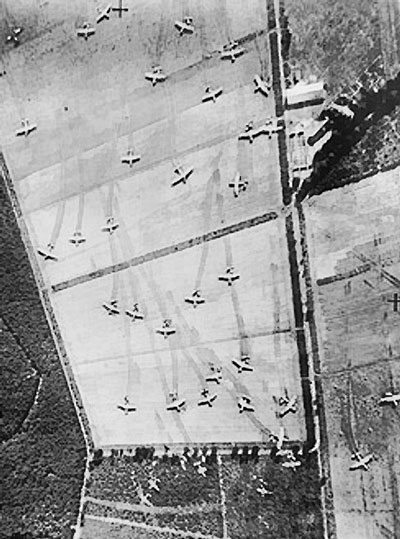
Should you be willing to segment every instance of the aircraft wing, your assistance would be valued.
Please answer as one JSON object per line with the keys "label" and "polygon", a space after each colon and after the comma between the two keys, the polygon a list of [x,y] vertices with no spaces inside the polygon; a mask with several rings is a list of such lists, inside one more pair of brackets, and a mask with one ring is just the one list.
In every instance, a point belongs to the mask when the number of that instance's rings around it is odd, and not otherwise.
{"label": "aircraft wing", "polygon": [[171,183],[171,186],[174,186],[180,183],[185,181],[185,178],[183,176],[179,176],[181,177],[174,178]]}
{"label": "aircraft wing", "polygon": [[38,249],[38,251],[37,251],[40,255],[44,257],[45,260],[49,259],[52,260],[57,260],[57,258],[56,256],[51,254],[51,253],[46,251],[42,249]]}
{"label": "aircraft wing", "polygon": [[223,51],[221,55],[221,59],[230,59],[234,58],[232,52],[230,51]]}
{"label": "aircraft wing", "polygon": [[109,4],[102,12],[100,12],[98,17],[97,18],[97,23],[101,22],[104,19],[109,19],[109,14],[112,8],[113,7]]}

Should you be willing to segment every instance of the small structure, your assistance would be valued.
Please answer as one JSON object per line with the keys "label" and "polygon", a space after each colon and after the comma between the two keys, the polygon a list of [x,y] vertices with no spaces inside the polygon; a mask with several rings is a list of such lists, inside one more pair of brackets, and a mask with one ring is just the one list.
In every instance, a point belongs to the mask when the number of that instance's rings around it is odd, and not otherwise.
{"label": "small structure", "polygon": [[320,82],[308,83],[300,82],[294,86],[286,90],[286,105],[288,109],[302,108],[306,106],[317,105],[323,104],[327,96],[323,81],[318,81]]}

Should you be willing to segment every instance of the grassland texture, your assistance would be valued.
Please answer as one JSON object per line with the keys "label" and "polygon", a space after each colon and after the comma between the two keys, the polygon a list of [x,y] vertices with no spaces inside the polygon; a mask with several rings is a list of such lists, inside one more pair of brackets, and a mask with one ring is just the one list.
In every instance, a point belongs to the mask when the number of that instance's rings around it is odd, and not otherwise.
{"label": "grassland texture", "polygon": [[[218,464],[210,464],[204,477],[199,475],[193,463],[189,462],[184,471],[177,460],[166,458],[155,463],[138,463],[128,456],[113,458],[106,458],[92,473],[85,504],[85,515],[84,538],[90,538],[92,527],[108,528],[114,522],[113,526],[122,521],[149,527],[150,531],[158,527],[188,533],[199,533],[210,536],[222,537],[224,529],[230,538],[250,539],[256,537],[269,538],[280,537],[284,539],[322,537],[322,517],[320,499],[320,486],[316,464],[312,458],[302,460],[302,466],[295,471],[284,468],[267,455],[255,460],[226,457],[219,458]],[[153,506],[142,505],[138,493],[138,485],[149,497]],[[151,477],[157,479],[159,491],[149,489],[148,482]],[[260,486],[265,486],[267,493],[259,492]],[[93,518],[102,521],[93,525]]]}
{"label": "grassland texture", "polygon": [[381,52],[381,40],[378,4],[377,0],[353,0],[349,2],[345,0],[338,0],[334,2],[327,0],[318,1],[312,0],[285,0],[284,4],[289,21],[289,25],[292,35],[290,54],[290,63],[293,69],[299,70],[304,80],[321,79],[328,85],[328,90],[330,95],[336,94],[346,87],[352,86],[356,80]]}

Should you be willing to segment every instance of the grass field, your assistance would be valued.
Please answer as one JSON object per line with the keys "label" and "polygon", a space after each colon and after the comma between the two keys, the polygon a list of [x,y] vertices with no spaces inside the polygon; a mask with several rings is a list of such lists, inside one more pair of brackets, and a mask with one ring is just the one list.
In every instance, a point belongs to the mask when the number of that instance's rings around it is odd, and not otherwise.
{"label": "grass field", "polygon": [[[299,300],[294,318],[293,297],[298,295],[296,246],[293,237],[286,237],[293,227],[288,202],[290,190],[286,176],[285,134],[258,137],[252,144],[237,139],[249,120],[259,124],[282,108],[279,80],[274,80],[274,91],[267,97],[254,93],[254,74],[271,75],[266,3],[260,0],[251,4],[229,0],[216,4],[210,0],[189,7],[197,26],[194,35],[179,37],[172,21],[189,13],[181,4],[157,1],[137,3],[128,15],[96,25],[96,34],[85,43],[75,32],[85,19],[95,22],[96,10],[92,2],[66,4],[59,1],[40,4],[38,19],[29,11],[24,15],[20,3],[7,5],[6,18],[25,26],[19,47],[4,49],[3,62],[6,73],[0,80],[2,122],[0,132],[3,151],[32,247],[30,251],[52,320],[64,364],[79,409],[87,414],[93,444],[108,450],[146,444],[263,443],[283,425],[290,439],[300,443],[306,439],[302,389],[307,387],[307,374],[300,380],[299,349],[302,314]],[[263,476],[272,474],[278,494],[267,515],[259,500],[254,507],[261,524],[250,531],[259,534],[320,534],[320,511],[316,462],[309,462],[298,473],[267,463],[255,471]],[[139,518],[137,508],[101,504],[87,498],[87,530],[96,530],[95,516],[122,526],[121,535],[132,515],[143,525],[185,531],[187,527],[219,536],[226,535],[223,508],[214,508],[215,475],[208,506],[210,523],[199,515],[159,514]],[[224,467],[232,535],[243,535],[243,515],[250,471],[235,464]],[[210,363],[222,367],[223,378],[215,406],[209,409],[197,405]],[[62,399],[54,403],[62,371],[50,371],[44,408],[50,405],[61,419],[73,411]],[[138,300],[145,316],[143,322],[132,322],[123,314],[109,317],[101,304],[117,298],[123,311]],[[298,413],[278,418],[275,398],[286,391],[299,397]],[[234,63],[220,61],[220,49],[231,39],[239,39],[246,52]],[[43,520],[53,534],[67,527],[64,516],[51,528],[50,520],[59,516],[39,509],[34,533]],[[143,74],[160,62],[168,76],[166,82],[153,88]],[[187,400],[187,409],[180,414],[164,409],[172,389]],[[195,168],[187,185],[170,186],[176,165]],[[15,129],[23,116],[39,125],[29,138],[15,137]],[[248,354],[255,369],[253,373],[236,373],[231,360]],[[248,180],[248,188],[236,198],[228,186],[237,172]],[[250,394],[256,412],[239,414],[236,399],[242,393]],[[232,264],[241,277],[231,288],[217,278]],[[201,103],[206,85],[224,88],[216,103]],[[121,157],[131,146],[142,156],[139,163],[130,168],[121,163]],[[282,522],[266,532],[261,521],[277,509],[283,512]],[[170,317],[177,333],[166,341],[155,330]],[[207,302],[195,309],[183,300],[199,287]],[[117,407],[126,395],[138,406],[137,412],[126,417]],[[51,242],[58,261],[43,260],[37,252]],[[110,216],[116,217],[120,228],[112,235],[100,230]],[[72,233],[81,231],[87,241],[78,248],[69,243]],[[57,443],[73,453],[72,444],[60,440],[56,428],[48,444]],[[59,505],[69,510],[65,492],[76,487],[75,482],[59,495]],[[232,481],[236,476],[244,492],[236,492]],[[306,356],[303,352],[301,369],[304,374]],[[135,499],[116,501],[135,505]],[[194,493],[203,498],[204,489]]]}
{"label": "grass field", "polygon": [[[25,58],[23,75],[17,63],[22,46],[7,57],[13,71],[5,91],[12,92],[15,105],[26,101],[28,88],[22,81],[29,80],[30,115],[43,117],[43,127],[26,140],[12,140],[6,130],[15,119],[5,110],[4,149],[34,249],[53,243],[58,262],[44,261],[36,254],[44,282],[53,292],[50,297],[97,446],[109,447],[143,443],[260,442],[279,427],[273,395],[300,393],[286,242],[284,230],[276,137],[260,137],[252,144],[237,139],[249,119],[260,122],[274,113],[274,98],[254,94],[253,79],[255,73],[269,74],[269,56],[265,9],[257,3],[242,19],[237,4],[228,3],[223,10],[207,4],[193,9],[193,16],[202,22],[192,40],[187,36],[178,39],[172,22],[180,15],[179,7],[170,5],[159,22],[149,25],[156,2],[138,7],[135,16],[99,25],[93,40],[84,43],[54,27],[57,48],[46,53],[39,46],[34,63]],[[222,366],[224,378],[215,408],[208,410],[196,406],[211,362]],[[145,313],[144,324],[130,322],[125,316],[108,317],[101,303],[117,298],[124,310],[137,301]],[[216,49],[235,35],[245,43],[245,56],[234,63],[222,62]],[[156,54],[170,76],[164,84],[154,88],[143,78]],[[180,415],[165,412],[168,395],[174,389],[188,400],[188,409]],[[298,414],[284,419],[292,439],[305,439],[301,406]],[[195,168],[188,184],[170,188],[176,163]],[[238,374],[231,362],[242,354],[249,354],[258,375]],[[249,188],[236,199],[228,186],[237,171],[249,179]],[[238,413],[236,398],[247,391],[257,407],[254,416]],[[121,156],[132,143],[142,158],[131,170],[120,162]],[[222,86],[225,90],[216,103],[201,103],[205,85]],[[169,317],[177,327],[177,335],[165,342],[155,331]],[[240,279],[231,289],[217,279],[232,264],[240,274]],[[135,415],[126,417],[116,408],[126,394],[139,408]],[[128,57],[120,40],[106,53],[113,31],[128,41],[138,54]],[[183,301],[198,287],[207,301],[195,310]],[[121,227],[111,236],[100,229],[112,214]],[[77,249],[69,241],[74,230],[81,230],[87,242]],[[65,84],[66,63],[73,62],[69,82]],[[50,82],[40,92],[39,73]],[[64,17],[63,28],[71,33],[70,24]],[[107,88],[102,92],[86,93],[95,88]],[[86,69],[88,73],[86,84],[81,81]],[[47,79],[50,64],[55,72]],[[222,20],[217,29],[213,17]],[[45,95],[53,96],[44,106]]]}
{"label": "grass field", "polygon": [[[399,273],[398,240],[395,232],[399,217],[398,209],[399,191],[398,186],[399,168],[370,178],[357,185],[345,187],[338,193],[327,193],[312,200],[306,206],[306,214],[311,264],[316,293],[321,359],[321,374],[325,397],[333,491],[338,537],[371,538],[399,537],[399,465],[398,450],[400,435],[396,408],[378,406],[379,399],[386,391],[398,391],[400,382],[399,357],[400,336],[397,313],[389,302],[397,288],[396,284]],[[348,472],[351,454],[358,449],[363,454],[373,453],[375,458],[369,471]]]}
{"label": "grass field", "polygon": [[[268,456],[245,460],[224,455],[211,463],[206,463],[207,471],[205,477],[199,475],[195,466],[196,459],[189,458],[184,471],[181,467],[179,458],[167,457],[157,461],[136,463],[132,456],[106,458],[93,472],[86,500],[84,538],[91,539],[95,533],[126,533],[130,527],[134,536],[158,531],[163,535],[167,533],[189,537],[198,532],[205,538],[217,537],[246,538],[255,537],[272,538],[277,536],[290,539],[294,537],[311,537],[320,538],[322,522],[319,494],[319,480],[315,472],[316,464],[313,459],[304,461],[302,466],[296,471],[284,469]],[[145,493],[150,494],[151,506],[142,505],[137,493],[139,484]],[[149,489],[148,482],[150,478],[156,478],[158,491]],[[266,486],[267,494],[257,491],[261,486]]]}

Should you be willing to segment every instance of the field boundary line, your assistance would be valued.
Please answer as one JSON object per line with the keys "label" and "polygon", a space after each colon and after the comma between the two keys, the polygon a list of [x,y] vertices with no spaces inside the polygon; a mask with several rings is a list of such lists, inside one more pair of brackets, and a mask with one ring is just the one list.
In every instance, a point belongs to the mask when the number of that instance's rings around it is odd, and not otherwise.
{"label": "field boundary line", "polygon": [[223,539],[229,539],[227,521],[226,499],[225,492],[223,484],[222,471],[222,461],[221,456],[218,451],[217,454],[218,478],[220,490],[221,502],[221,509],[223,524]]}
{"label": "field boundary line", "polygon": [[197,506],[194,504],[182,507],[166,506],[147,506],[142,504],[117,501],[112,501],[94,497],[92,496],[85,496],[84,501],[92,503],[95,505],[106,507],[113,508],[119,511],[126,511],[139,512],[153,514],[177,514],[206,513],[218,510],[220,504],[216,503],[206,503]]}
{"label": "field boundary line", "polygon": [[4,155],[0,149],[0,170],[14,213],[21,236],[32,271],[42,306],[57,353],[61,366],[71,397],[71,398],[85,443],[86,452],[85,467],[80,497],[79,508],[75,530],[74,537],[80,537],[80,529],[83,511],[83,499],[89,474],[89,461],[91,452],[94,450],[94,443],[89,423],[80,394],[69,360],[61,334],[50,300],[48,291],[45,286],[43,278],[38,263],[34,254],[34,249],[30,239],[28,230],[11,177],[10,173],[6,164]]}
{"label": "field boundary line", "polygon": [[145,529],[162,533],[171,533],[171,534],[183,537],[190,537],[196,539],[221,539],[220,537],[212,535],[205,535],[198,532],[194,532],[179,530],[172,528],[145,524],[120,518],[106,517],[99,516],[87,514],[84,518],[88,519],[101,521],[112,524],[118,524]]}
{"label": "field boundary line", "polygon": [[171,254],[191,248],[223,237],[250,228],[257,226],[278,218],[278,212],[271,211],[264,214],[250,218],[235,224],[231,225],[197,236],[191,238],[132,258],[123,262],[108,266],[102,269],[63,281],[51,286],[51,292],[57,292],[118,272],[167,256]]}

